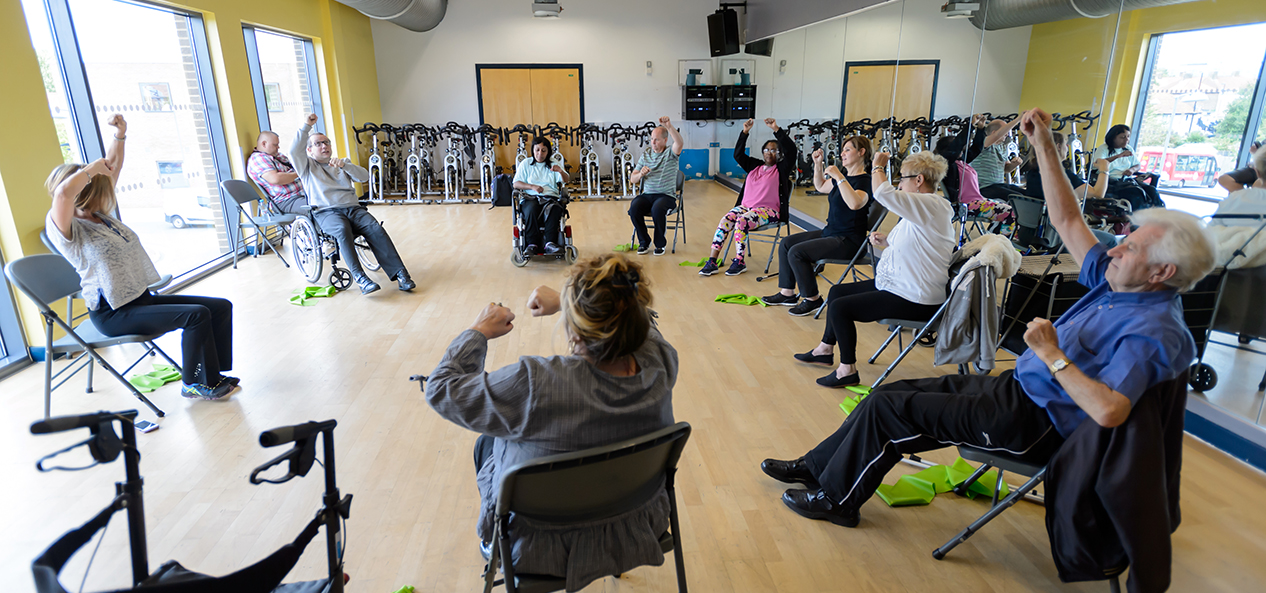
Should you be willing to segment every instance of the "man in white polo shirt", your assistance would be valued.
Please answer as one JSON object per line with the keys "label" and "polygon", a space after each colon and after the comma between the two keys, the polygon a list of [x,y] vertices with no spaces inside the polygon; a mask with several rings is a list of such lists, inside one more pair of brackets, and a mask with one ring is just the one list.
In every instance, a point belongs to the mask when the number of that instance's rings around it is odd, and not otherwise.
{"label": "man in white polo shirt", "polygon": [[[685,143],[668,116],[659,118],[660,126],[653,130],[651,137],[651,149],[642,153],[637,165],[637,169],[630,177],[630,183],[642,182],[642,192],[632,200],[629,212],[639,243],[638,254],[650,252],[652,240],[645,225],[645,218],[649,213],[654,225],[654,255],[664,255],[666,243],[665,229],[667,212],[676,205],[675,197],[679,158]],[[671,148],[667,143],[671,135]]]}

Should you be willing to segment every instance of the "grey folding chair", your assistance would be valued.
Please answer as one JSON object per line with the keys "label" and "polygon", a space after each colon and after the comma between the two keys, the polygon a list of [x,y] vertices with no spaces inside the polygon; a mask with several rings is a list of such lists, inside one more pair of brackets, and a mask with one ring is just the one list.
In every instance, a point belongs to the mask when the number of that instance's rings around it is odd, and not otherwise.
{"label": "grey folding chair", "polygon": [[[791,234],[791,226],[789,221],[772,220],[752,230],[747,233],[745,239],[746,246],[745,250],[748,255],[752,253],[751,246],[752,242],[771,244],[770,253],[763,273],[768,274],[774,256],[783,237]],[[733,241],[727,241],[726,249],[722,257],[722,261],[727,259]],[[770,234],[770,230],[775,231]]]}
{"label": "grey folding chair", "polygon": [[[677,176],[675,195],[676,205],[667,211],[666,216],[665,233],[670,228],[674,234],[671,252],[675,254],[679,230],[681,237],[681,243],[686,243],[685,230],[684,199],[684,187],[685,177],[683,172],[679,170]],[[637,240],[635,231],[629,243],[636,244]],[[654,227],[652,223],[646,227],[649,233],[654,231]]]}
{"label": "grey folding chair", "polygon": [[[69,315],[63,320],[49,305],[59,299],[76,297],[81,288],[78,274],[65,258],[56,254],[38,254],[18,259],[5,265],[5,275],[15,287],[35,303],[45,321],[45,354],[44,415],[47,420],[51,415],[51,393],[80,371],[87,367],[87,392],[92,393],[93,363],[99,364],[160,418],[163,412],[123,377],[149,355],[156,352],[179,370],[179,365],[153,342],[163,334],[144,335],[104,336],[88,318],[76,325],[72,326],[75,318]],[[99,354],[96,349],[125,343],[140,343],[147,349],[141,357],[120,373]],[[72,355],[67,365],[53,374],[53,359],[62,354]],[[53,332],[54,324],[67,334],[63,337],[54,341]]]}
{"label": "grey folding chair", "polygon": [[[657,494],[662,483],[668,494],[670,505],[670,531],[662,535],[659,543],[664,553],[673,552],[679,593],[687,592],[674,479],[678,461],[692,429],[688,423],[680,422],[644,436],[611,445],[530,460],[513,467],[503,476],[497,501],[492,552],[485,574],[485,593],[489,593],[496,585],[504,585],[508,593],[545,593],[563,590],[567,582],[562,577],[516,574],[512,564],[509,524],[511,513],[543,523],[561,526],[610,518],[640,507]],[[499,567],[504,579],[495,579]]]}
{"label": "grey folding chair", "polygon": [[[253,202],[261,201],[261,197],[246,181],[232,179],[221,182],[221,187],[235,202],[239,212],[246,220],[238,222],[240,229],[255,229],[253,256],[258,256],[261,249],[271,249],[287,268],[288,263],[268,238],[264,229],[268,227],[277,227],[285,236],[285,226],[294,222],[297,217],[292,214],[274,214],[265,207],[261,207],[260,213],[252,215],[247,206]],[[245,237],[239,237],[238,244],[233,247],[234,260],[233,267],[236,269],[238,259],[239,245],[245,243]]]}

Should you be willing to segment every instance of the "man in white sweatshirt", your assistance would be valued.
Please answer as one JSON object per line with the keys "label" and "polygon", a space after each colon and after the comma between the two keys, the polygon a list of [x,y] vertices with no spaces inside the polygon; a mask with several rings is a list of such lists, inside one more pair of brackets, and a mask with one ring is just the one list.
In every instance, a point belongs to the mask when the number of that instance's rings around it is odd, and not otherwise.
{"label": "man in white sweatshirt", "polygon": [[381,225],[358,200],[352,182],[367,182],[370,177],[368,171],[344,158],[334,158],[330,139],[322,133],[310,133],[318,118],[317,114],[310,114],[294,138],[289,149],[289,155],[306,193],[315,218],[323,231],[336,239],[344,262],[364,295],[380,290],[380,286],[365,274],[357,257],[353,242],[356,236],[364,236],[383,270],[391,280],[397,281],[400,290],[409,291],[416,287],[409,275],[391,239]]}

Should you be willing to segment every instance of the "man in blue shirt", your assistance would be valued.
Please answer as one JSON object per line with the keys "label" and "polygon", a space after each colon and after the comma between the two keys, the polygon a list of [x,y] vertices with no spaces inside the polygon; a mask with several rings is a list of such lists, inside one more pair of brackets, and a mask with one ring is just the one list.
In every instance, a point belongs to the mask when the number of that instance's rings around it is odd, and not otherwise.
{"label": "man in blue shirt", "polygon": [[[539,247],[544,242],[544,253],[553,255],[562,251],[560,233],[563,208],[559,201],[563,185],[571,179],[561,163],[551,163],[552,143],[545,136],[536,136],[532,144],[532,157],[518,162],[512,186],[524,193],[521,205],[524,224],[525,251],[529,255],[540,254]],[[540,230],[543,218],[545,233]]]}
{"label": "man in blue shirt", "polygon": [[1183,319],[1178,293],[1190,288],[1213,268],[1214,247],[1195,216],[1154,208],[1134,216],[1139,228],[1110,251],[1101,245],[1086,224],[1053,144],[1049,115],[1036,109],[1024,114],[1021,128],[1036,150],[1051,221],[1082,270],[1079,281],[1091,290],[1054,324],[1041,318],[1029,322],[1024,338],[1030,349],[1017,360],[1015,371],[992,377],[954,375],[889,383],[878,388],[860,404],[837,431],[804,456],[790,461],[767,459],[761,470],[782,482],[805,484],[809,489],[787,489],[782,498],[786,505],[802,516],[851,527],[859,523],[859,509],[903,455],[960,444],[1019,455],[1044,463],[1086,418],[1108,428],[1124,424],[1138,398],[1150,387],[1176,376],[1193,362],[1196,347]]}

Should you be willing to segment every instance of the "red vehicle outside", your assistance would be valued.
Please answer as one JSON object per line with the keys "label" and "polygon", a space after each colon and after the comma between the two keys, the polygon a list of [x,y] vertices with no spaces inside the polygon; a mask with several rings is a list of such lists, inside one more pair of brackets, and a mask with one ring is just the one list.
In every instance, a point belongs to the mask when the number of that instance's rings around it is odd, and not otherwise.
{"label": "red vehicle outside", "polygon": [[[1159,185],[1164,186],[1193,187],[1215,187],[1218,175],[1217,151],[1210,144],[1187,144],[1166,150],[1159,147],[1141,147],[1138,153],[1142,171],[1159,174]],[[1162,153],[1165,161],[1162,167],[1161,161]]]}

